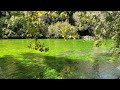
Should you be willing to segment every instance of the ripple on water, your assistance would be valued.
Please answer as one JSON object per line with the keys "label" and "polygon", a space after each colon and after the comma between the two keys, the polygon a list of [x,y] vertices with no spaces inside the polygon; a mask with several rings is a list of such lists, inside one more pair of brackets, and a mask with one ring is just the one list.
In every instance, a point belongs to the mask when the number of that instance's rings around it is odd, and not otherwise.
{"label": "ripple on water", "polygon": [[[103,52],[104,51],[95,53],[93,54],[96,55],[94,59],[95,59],[99,60],[98,65],[98,69],[97,67],[98,71],[98,76],[100,77],[92,77],[94,76],[93,73],[94,72],[93,67],[95,63],[94,62],[86,61],[80,61],[80,60],[76,62],[76,66],[78,67],[78,70],[74,71],[79,74],[77,75],[81,75],[83,72],[84,77],[88,79],[94,78],[99,79],[118,79],[119,76],[120,78],[120,61],[116,62],[109,62],[108,58],[109,60],[109,58],[111,53],[109,52],[105,53],[105,51]],[[58,55],[63,55],[78,54],[86,54],[91,53],[95,50],[87,50],[83,51],[75,51],[71,52],[73,51],[65,52]],[[81,76],[76,76],[76,78],[78,78]],[[109,57],[107,58],[105,57]],[[103,58],[100,58],[101,57]]]}

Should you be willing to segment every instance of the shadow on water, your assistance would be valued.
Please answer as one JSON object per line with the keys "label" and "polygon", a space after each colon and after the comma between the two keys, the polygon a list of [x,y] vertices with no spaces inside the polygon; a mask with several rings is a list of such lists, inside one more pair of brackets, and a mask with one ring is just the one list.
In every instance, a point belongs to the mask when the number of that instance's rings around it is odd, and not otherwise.
{"label": "shadow on water", "polygon": [[120,63],[118,62],[111,63],[106,60],[107,61],[100,61],[100,58],[93,58],[97,61],[93,62],[89,61],[83,61],[70,59],[63,57],[45,56],[40,55],[42,54],[34,53],[25,53],[20,55],[24,56],[22,61],[15,58],[15,57],[7,55],[1,58],[0,59],[0,78],[7,79],[47,79],[45,78],[54,79],[60,78],[71,79],[99,79],[97,78],[104,79],[117,79],[120,75]]}

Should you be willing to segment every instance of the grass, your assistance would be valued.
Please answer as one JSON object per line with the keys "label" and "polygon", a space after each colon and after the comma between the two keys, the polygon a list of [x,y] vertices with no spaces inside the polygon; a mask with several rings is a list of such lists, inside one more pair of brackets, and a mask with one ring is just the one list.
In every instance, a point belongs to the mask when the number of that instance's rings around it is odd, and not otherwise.
{"label": "grass", "polygon": [[[42,52],[30,49],[27,47],[32,40],[33,39],[24,39],[20,40],[16,39],[1,39],[0,42],[0,78],[3,78],[8,79],[6,78],[15,79],[30,79],[51,78],[55,78],[53,79],[62,78],[75,78],[74,72],[77,70],[76,60],[83,61],[87,61],[92,59],[92,54],[89,52],[85,53],[79,53],[82,51],[88,51],[93,49],[93,41],[86,41],[78,39],[76,40],[68,40],[66,41],[62,39],[43,39],[38,41],[45,43],[46,48],[47,47],[49,47],[50,50],[47,52]],[[105,40],[105,44],[104,48],[106,49],[109,49],[112,45],[112,41],[110,40],[106,41]],[[82,76],[82,73],[81,74]]]}

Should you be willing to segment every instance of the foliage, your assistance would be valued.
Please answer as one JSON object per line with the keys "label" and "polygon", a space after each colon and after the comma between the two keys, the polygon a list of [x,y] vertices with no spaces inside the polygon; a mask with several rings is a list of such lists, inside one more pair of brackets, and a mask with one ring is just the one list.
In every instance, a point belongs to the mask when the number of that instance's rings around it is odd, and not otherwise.
{"label": "foliage", "polygon": [[[1,27],[4,28],[4,31],[6,27],[6,30],[12,30],[15,34],[16,35],[12,35],[13,38],[35,38],[35,34],[38,38],[42,37],[44,38],[46,37],[50,37],[48,33],[49,33],[48,31],[48,27],[53,24],[57,23],[59,21],[61,22],[62,21],[64,22],[65,21],[69,23],[73,23],[72,21],[72,17],[73,11],[4,11],[5,15],[4,13],[6,19],[4,23],[3,21],[4,26]],[[11,35],[9,37],[6,35],[8,38],[11,38]],[[3,35],[4,37],[4,34]]]}
{"label": "foliage", "polygon": [[90,28],[91,22],[90,18],[86,16],[86,12],[84,11],[77,11],[73,14],[73,18],[75,22],[75,24],[78,28],[80,30],[85,30]]}
{"label": "foliage", "polygon": [[[25,21],[23,17],[21,17],[23,16],[15,13],[12,15],[14,16],[8,17],[10,15],[8,15],[5,17],[0,18],[4,20],[3,22],[2,31],[3,32],[2,35],[3,39],[4,37],[8,38],[12,38],[10,37],[15,38],[19,37],[24,36],[24,32],[25,32],[23,29],[23,27],[25,23],[24,24]],[[18,33],[21,32],[21,34]]]}
{"label": "foliage", "polygon": [[5,18],[0,18],[0,39],[2,36],[2,32],[3,34],[2,29],[4,26]]}
{"label": "foliage", "polygon": [[28,49],[29,48],[40,51],[41,52],[45,51],[45,52],[49,51],[49,47],[45,47],[44,42],[43,44],[41,43],[37,40],[38,41],[32,42],[28,45]]}
{"label": "foliage", "polygon": [[58,22],[48,27],[48,31],[50,36],[53,35],[55,36],[53,37],[63,37],[64,39],[71,38],[76,39],[74,38],[79,38],[79,36],[76,31],[76,28],[68,23],[69,22]]}
{"label": "foliage", "polygon": [[[0,24],[0,37],[3,38],[35,38],[36,42],[38,38],[43,37],[43,38],[52,36],[56,38],[60,38],[62,37],[65,39],[70,38],[74,38],[74,39],[79,37],[77,31],[78,30],[84,30],[89,29],[93,34],[94,32],[95,40],[95,45],[97,46],[102,45],[100,40],[102,40],[102,38],[111,38],[114,40],[114,44],[113,48],[115,48],[111,51],[115,51],[120,48],[120,38],[119,36],[120,32],[119,27],[120,29],[120,12],[118,11],[1,11]],[[71,25],[70,23],[71,23],[71,19],[74,19],[74,23],[73,21]],[[118,53],[119,55],[119,52]]]}
{"label": "foliage", "polygon": [[[106,11],[102,12],[104,11],[101,11],[97,12],[89,12],[88,16],[89,15],[94,19],[92,19],[95,23],[93,23],[94,27],[94,32],[96,36],[100,37],[105,36],[109,36],[109,35],[113,38],[114,42],[112,43],[114,43],[114,47],[116,48],[120,48],[119,45],[120,47],[119,39],[120,41],[120,29],[119,31],[120,26],[119,28],[120,24],[119,26],[120,22],[118,21],[120,21],[119,14],[120,16],[120,12],[118,11],[108,11],[104,12]],[[99,23],[96,23],[97,21]],[[96,22],[95,21],[96,19]]]}
{"label": "foliage", "polygon": [[39,12],[31,12],[31,13],[26,15],[25,17],[26,17],[28,22],[27,23],[26,28],[29,34],[30,34],[34,37],[35,41],[34,43],[36,44],[34,45],[33,49],[38,50],[42,52],[43,51],[47,52],[49,49],[47,48],[43,49],[44,46],[39,42],[38,41],[38,37],[40,37],[41,33],[45,28],[45,24],[44,23],[41,19],[40,17],[44,16],[45,12],[41,12],[43,11]]}

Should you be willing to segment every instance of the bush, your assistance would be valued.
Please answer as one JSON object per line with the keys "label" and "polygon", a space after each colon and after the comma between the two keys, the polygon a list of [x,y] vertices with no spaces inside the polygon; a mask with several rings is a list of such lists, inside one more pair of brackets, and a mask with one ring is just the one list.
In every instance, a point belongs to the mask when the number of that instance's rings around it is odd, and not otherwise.
{"label": "bush", "polygon": [[76,11],[78,12],[73,13],[73,18],[75,22],[75,26],[76,25],[78,30],[85,31],[83,30],[88,30],[90,34],[94,33],[92,31],[91,19],[87,16],[85,11],[78,11],[80,12]]}
{"label": "bush", "polygon": [[65,39],[70,38],[79,38],[79,36],[75,27],[75,26],[70,25],[68,22],[57,22],[57,23],[50,25],[48,28],[49,37],[59,38],[62,37]]}
{"label": "bush", "polygon": [[60,22],[53,24],[48,27],[48,31],[49,37],[52,37],[57,38],[61,37],[61,32],[59,27],[60,23]]}
{"label": "bush", "polygon": [[9,38],[13,38],[17,37],[17,34],[13,31],[9,29],[5,28],[3,28],[2,31],[2,38],[7,38],[5,39]]}

